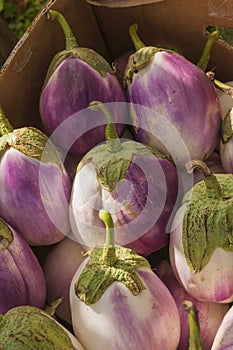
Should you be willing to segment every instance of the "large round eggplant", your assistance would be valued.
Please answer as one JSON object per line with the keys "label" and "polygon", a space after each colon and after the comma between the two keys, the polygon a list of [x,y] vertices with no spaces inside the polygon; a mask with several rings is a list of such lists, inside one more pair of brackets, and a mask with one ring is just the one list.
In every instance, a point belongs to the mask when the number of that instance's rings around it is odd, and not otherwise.
{"label": "large round eggplant", "polygon": [[[183,165],[191,159],[199,159],[204,160],[213,152],[219,140],[220,126],[221,121],[219,100],[213,83],[207,76],[204,71],[182,56],[172,50],[159,48],[152,46],[142,47],[130,56],[125,72],[124,80],[128,91],[129,100],[132,104],[131,111],[131,117],[137,140],[150,145],[165,153],[171,153],[176,162]],[[189,157],[184,151],[181,140],[188,150]],[[139,106],[149,107],[147,111]],[[135,48],[138,43],[134,36],[131,38],[136,40]]]}
{"label": "large round eggplant", "polygon": [[44,274],[37,258],[32,250],[18,232],[11,227],[4,221],[0,218],[0,263],[1,267],[0,272],[0,313],[4,314],[12,308],[21,305],[29,305],[39,307],[43,307],[45,303],[46,293],[46,286]]}
{"label": "large round eggplant", "polygon": [[168,244],[169,234],[169,222],[172,216],[174,208],[178,199],[179,185],[177,170],[169,158],[159,152],[133,140],[120,140],[116,135],[109,111],[104,104],[92,102],[92,108],[101,109],[110,121],[106,129],[106,143],[96,146],[84,156],[78,165],[72,188],[70,204],[70,218],[71,228],[75,239],[84,246],[103,245],[105,240],[105,230],[102,222],[97,214],[102,207],[110,211],[114,222],[116,243],[133,249],[138,253],[146,256]]}
{"label": "large round eggplant", "polygon": [[[64,32],[66,40],[66,48],[55,56],[51,62],[41,93],[39,106],[40,110],[41,119],[45,128],[50,135],[60,126],[60,131],[57,130],[53,135],[56,141],[65,151],[79,156],[84,154],[97,144],[104,141],[105,125],[105,121],[101,113],[94,117],[91,113],[84,113],[78,114],[77,112],[87,108],[91,101],[96,99],[105,102],[125,102],[125,95],[114,71],[107,61],[99,54],[95,51],[89,48],[78,47],[77,42],[66,20],[61,13],[54,10],[50,10],[49,15],[52,20],[58,20]],[[121,104],[116,108],[113,116],[116,124],[117,131],[121,136],[125,127],[124,123],[118,123],[117,117]],[[95,122],[97,117],[98,125]]]}
{"label": "large round eggplant", "polygon": [[55,243],[62,240],[68,233],[70,229],[68,210],[68,205],[72,183],[71,178],[65,167],[62,155],[46,135],[36,128],[30,127],[24,127],[14,130],[2,111],[0,111],[0,186],[1,190],[0,203],[0,216],[19,232],[30,245],[47,245]]}

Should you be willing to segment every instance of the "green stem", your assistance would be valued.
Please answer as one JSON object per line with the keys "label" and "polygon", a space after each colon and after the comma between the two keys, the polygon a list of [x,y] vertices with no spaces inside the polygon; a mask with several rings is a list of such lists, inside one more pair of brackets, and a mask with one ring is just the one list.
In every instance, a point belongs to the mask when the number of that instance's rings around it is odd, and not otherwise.
{"label": "green stem", "polygon": [[216,79],[214,79],[214,83],[216,87],[223,91],[223,92],[227,94],[233,98],[233,87]]}
{"label": "green stem", "polygon": [[210,58],[210,54],[214,44],[217,40],[219,37],[219,33],[217,30],[209,34],[208,39],[206,43],[201,56],[197,64],[198,67],[204,71],[205,71],[209,62]]}
{"label": "green stem", "polygon": [[117,259],[115,251],[114,231],[114,226],[112,218],[110,214],[107,210],[103,209],[102,208],[99,212],[99,218],[104,222],[106,229],[106,238],[105,245],[104,245],[102,258],[105,264],[109,265],[113,265]]}
{"label": "green stem", "polygon": [[138,35],[137,33],[138,25],[135,23],[133,23],[133,24],[129,26],[129,31],[130,37],[133,43],[136,50],[138,50],[146,46],[141,40]]}
{"label": "green stem", "polygon": [[105,135],[106,143],[108,150],[112,153],[118,152],[122,147],[120,140],[118,137],[117,133],[115,128],[113,119],[109,111],[103,103],[99,101],[93,101],[89,104],[89,108],[95,111],[102,111],[105,117],[107,123],[105,131]]}
{"label": "green stem", "polygon": [[48,18],[52,20],[57,20],[59,23],[64,33],[66,42],[66,50],[70,50],[74,49],[78,47],[78,44],[76,39],[68,23],[65,18],[60,12],[53,10],[49,10],[48,14]]}
{"label": "green stem", "polygon": [[183,302],[183,304],[184,308],[188,315],[189,326],[190,334],[189,345],[189,349],[187,350],[202,350],[201,336],[200,332],[200,328],[198,316],[198,312],[195,306],[192,302],[187,300]]}
{"label": "green stem", "polygon": [[204,181],[206,186],[207,194],[209,198],[218,199],[222,198],[222,193],[221,188],[218,181],[216,177],[204,162],[200,160],[193,160],[187,163],[186,164],[186,168],[188,172],[188,173],[192,173],[194,169],[197,169],[201,171],[204,176]]}
{"label": "green stem", "polygon": [[13,132],[14,128],[13,127],[10,123],[8,119],[6,117],[0,105],[0,137],[6,134],[8,134],[12,132]]}

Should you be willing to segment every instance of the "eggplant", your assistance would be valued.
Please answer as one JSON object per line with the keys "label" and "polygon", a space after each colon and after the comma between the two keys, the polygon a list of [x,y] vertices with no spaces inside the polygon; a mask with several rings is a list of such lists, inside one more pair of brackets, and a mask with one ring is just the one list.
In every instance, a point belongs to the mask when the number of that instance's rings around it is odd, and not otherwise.
{"label": "eggplant", "polygon": [[233,174],[233,106],[228,112],[222,122],[221,136],[220,145],[220,155],[222,164],[224,169],[226,173],[229,173]]}
{"label": "eggplant", "polygon": [[195,168],[200,169],[206,178],[194,185],[193,189],[186,193],[173,221],[169,246],[171,266],[176,277],[187,292],[193,297],[199,300],[204,301],[222,303],[228,303],[233,301],[233,247],[232,243],[233,231],[232,213],[233,211],[233,174],[212,174],[210,170],[203,161],[198,160],[190,162],[187,167],[190,172]]}
{"label": "eggplant", "polygon": [[[131,38],[135,44],[136,52],[130,56],[124,75],[124,79],[131,105],[131,119],[135,132],[135,136],[138,141],[149,145],[166,154],[170,154],[176,163],[184,166],[186,162],[195,159],[205,160],[212,153],[219,141],[220,127],[221,120],[219,99],[214,85],[204,71],[184,57],[173,50],[152,46],[143,47],[131,29]],[[148,107],[146,109],[140,106]]]}
{"label": "eggplant", "polygon": [[63,239],[68,233],[70,229],[68,210],[68,204],[70,197],[72,183],[71,178],[66,168],[63,155],[60,151],[43,132],[33,127],[22,127],[15,130],[12,126],[2,110],[0,110],[0,186],[1,190],[0,203],[0,216],[21,234],[28,244],[34,246],[53,244]]}
{"label": "eggplant", "polygon": [[84,249],[76,242],[68,237],[65,238],[65,239],[53,246],[45,258],[42,265],[46,281],[47,292],[46,299],[47,303],[50,304],[61,297],[62,299],[61,303],[56,307],[55,311],[55,315],[59,317],[59,319],[68,323],[71,324],[71,316],[69,300],[69,290],[71,281],[74,274],[81,263],[85,258]]}
{"label": "eggplant", "polygon": [[115,245],[114,240],[114,226],[110,213],[105,210],[99,210],[100,219],[104,221],[106,226],[106,242],[104,247],[96,247],[92,249],[87,257],[77,270],[72,280],[70,288],[70,300],[73,330],[76,336],[87,350],[116,349],[138,350],[145,349],[161,350],[162,346],[165,350],[176,350],[180,335],[180,324],[178,311],[174,300],[167,288],[159,278],[153,272],[146,258],[138,255],[131,249]]}
{"label": "eggplant", "polygon": [[179,199],[181,189],[176,168],[170,159],[159,152],[140,143],[129,139],[120,140],[117,136],[108,106],[96,101],[92,101],[90,108],[103,111],[108,122],[106,129],[106,143],[96,146],[84,156],[78,165],[72,187],[70,203],[70,219],[71,229],[75,240],[83,246],[92,247],[96,245],[103,245],[105,240],[105,228],[98,215],[99,210],[103,208],[110,211],[114,222],[116,243],[133,249],[139,254],[146,256],[168,244],[169,234],[169,226],[176,204]]}
{"label": "eggplant", "polygon": [[175,276],[168,261],[163,259],[155,269],[155,272],[162,281],[167,287],[172,295],[177,305],[180,317],[181,331],[180,341],[177,350],[188,349],[190,337],[189,322],[187,313],[184,309],[183,303],[188,300],[195,306],[198,312],[198,316],[199,322],[202,345],[202,350],[209,350],[213,342],[216,333],[225,315],[229,309],[229,305],[225,304],[206,302],[201,301],[194,298],[189,295],[178,281]]}
{"label": "eggplant", "polygon": [[21,305],[29,305],[39,307],[44,307],[46,296],[46,287],[45,278],[40,264],[31,248],[16,230],[15,230],[7,223],[4,220],[0,219],[0,260],[1,264],[0,275],[0,313],[4,314],[14,307]]}
{"label": "eggplant", "polygon": [[11,308],[5,315],[0,315],[0,348],[3,350],[45,350],[84,350],[83,346],[80,343],[70,332],[47,313],[45,311],[38,308],[26,305]]}
{"label": "eggplant", "polygon": [[[91,101],[96,99],[105,102],[125,102],[125,94],[118,80],[114,70],[106,60],[94,50],[89,48],[79,47],[68,23],[62,14],[54,10],[49,10],[49,19],[58,21],[64,33],[66,40],[66,48],[62,51],[57,53],[51,62],[41,91],[39,105],[41,120],[47,133],[63,148],[64,152],[77,156],[82,156],[93,147],[99,143],[105,140],[105,121],[101,113],[93,119],[93,114],[87,111],[84,113],[77,113],[86,109]],[[124,131],[128,118],[126,113],[125,123],[119,123],[117,117],[123,105],[115,105],[115,109],[113,117],[116,124],[117,130],[120,136]]]}

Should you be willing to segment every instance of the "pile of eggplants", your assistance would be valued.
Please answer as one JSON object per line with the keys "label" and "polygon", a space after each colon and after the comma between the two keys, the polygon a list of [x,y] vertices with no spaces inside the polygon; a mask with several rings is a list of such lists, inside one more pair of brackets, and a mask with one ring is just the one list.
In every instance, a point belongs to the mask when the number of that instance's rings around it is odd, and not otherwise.
{"label": "pile of eggplants", "polygon": [[66,18],[59,11],[49,10],[46,18],[60,30],[65,39],[65,47],[53,57],[41,88],[38,106],[43,130],[28,126],[15,129],[1,108],[0,113],[0,323],[0,348],[4,350],[52,349],[119,350],[163,349],[170,350],[222,350],[233,346],[233,133],[233,117],[232,82],[221,83],[206,70],[213,45],[218,38],[217,31],[209,36],[199,61],[195,64],[174,49],[144,44],[138,36],[136,23],[129,26],[129,35],[135,47],[110,62],[93,49],[79,46]]}

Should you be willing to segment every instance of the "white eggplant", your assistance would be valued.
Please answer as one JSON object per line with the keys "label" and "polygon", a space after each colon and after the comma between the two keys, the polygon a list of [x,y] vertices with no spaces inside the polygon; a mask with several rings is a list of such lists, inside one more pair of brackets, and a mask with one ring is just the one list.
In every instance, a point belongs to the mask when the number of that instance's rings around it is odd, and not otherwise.
{"label": "white eggplant", "polygon": [[107,227],[107,241],[104,248],[96,247],[90,252],[90,256],[79,267],[72,280],[70,290],[70,300],[73,330],[76,336],[87,350],[117,349],[126,350],[156,349],[176,350],[179,342],[180,334],[180,324],[178,311],[174,300],[164,283],[152,271],[148,262],[144,257],[138,255],[130,249],[114,245],[112,240],[113,228],[112,218],[108,212],[100,210],[100,217],[104,220]]}

